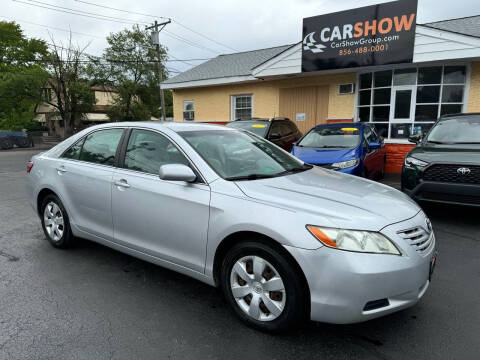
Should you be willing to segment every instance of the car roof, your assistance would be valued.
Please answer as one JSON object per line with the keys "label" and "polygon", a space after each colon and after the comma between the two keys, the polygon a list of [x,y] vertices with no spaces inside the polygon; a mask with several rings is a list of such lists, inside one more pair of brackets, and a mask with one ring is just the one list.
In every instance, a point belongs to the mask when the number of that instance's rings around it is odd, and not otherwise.
{"label": "car roof", "polygon": [[316,128],[329,127],[352,127],[361,128],[368,125],[366,124],[368,123],[356,122],[346,122],[342,123],[332,123],[320,124],[316,126]]}
{"label": "car roof", "polygon": [[441,121],[441,120],[454,118],[465,117],[480,118],[480,113],[459,113],[455,114],[451,114],[442,116],[439,120]]}
{"label": "car roof", "polygon": [[140,121],[136,122],[121,122],[109,123],[98,125],[91,127],[92,129],[95,128],[99,129],[107,127],[136,127],[149,128],[153,129],[160,130],[167,128],[175,132],[190,131],[205,131],[210,130],[231,131],[235,131],[234,129],[221,125],[210,124],[202,123],[170,122],[154,121]]}

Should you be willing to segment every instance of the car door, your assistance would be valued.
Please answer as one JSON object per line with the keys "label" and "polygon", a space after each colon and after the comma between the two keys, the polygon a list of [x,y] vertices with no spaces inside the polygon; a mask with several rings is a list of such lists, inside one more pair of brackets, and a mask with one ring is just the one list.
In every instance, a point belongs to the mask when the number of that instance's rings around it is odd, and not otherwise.
{"label": "car door", "polygon": [[383,164],[383,157],[382,153],[381,148],[374,149],[369,147],[369,144],[373,142],[379,142],[378,136],[371,126],[366,125],[364,130],[363,139],[364,137],[363,146],[363,150],[365,154],[364,164],[368,177],[372,177],[376,173],[380,172]]}
{"label": "car door", "polygon": [[56,171],[59,178],[59,183],[63,188],[60,192],[63,200],[68,209],[71,220],[79,230],[111,241],[113,237],[113,227],[111,209],[111,182],[113,175],[117,151],[124,129],[119,127],[94,131],[76,143],[63,153]]}
{"label": "car door", "polygon": [[[137,128],[131,130],[125,141],[120,167],[115,172],[112,183],[112,198],[114,233],[114,241],[119,244],[199,272],[204,272],[209,215],[210,189],[178,146],[163,134],[152,130]],[[167,164],[183,164],[191,167],[198,175],[198,182],[192,183],[160,180],[158,173],[160,166]]]}

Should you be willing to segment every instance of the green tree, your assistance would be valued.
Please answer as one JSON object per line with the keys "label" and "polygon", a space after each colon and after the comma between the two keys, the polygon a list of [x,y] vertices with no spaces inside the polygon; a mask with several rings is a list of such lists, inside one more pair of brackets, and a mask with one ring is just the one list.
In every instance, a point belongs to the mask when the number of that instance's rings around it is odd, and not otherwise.
{"label": "green tree", "polygon": [[33,122],[35,105],[41,97],[41,90],[47,78],[48,74],[45,69],[43,58],[47,53],[47,47],[44,41],[36,39],[28,39],[24,34],[20,26],[13,22],[0,22],[0,129],[11,130],[22,130],[20,129],[31,127]]}
{"label": "green tree", "polygon": [[[93,64],[90,68],[90,73],[98,84],[108,84],[114,87],[118,92],[113,98],[113,104],[107,112],[112,121],[126,121],[149,120],[151,115],[159,117],[160,113],[159,81],[156,70],[157,62],[161,61],[162,76],[166,79],[167,73],[164,64],[167,58],[167,51],[164,46],[160,46],[160,59],[158,59],[155,51],[152,46],[149,33],[135,26],[130,29],[125,29],[119,32],[110,34],[107,38],[108,45],[101,58],[91,58]],[[172,100],[170,96],[170,103],[165,102],[171,106]]]}

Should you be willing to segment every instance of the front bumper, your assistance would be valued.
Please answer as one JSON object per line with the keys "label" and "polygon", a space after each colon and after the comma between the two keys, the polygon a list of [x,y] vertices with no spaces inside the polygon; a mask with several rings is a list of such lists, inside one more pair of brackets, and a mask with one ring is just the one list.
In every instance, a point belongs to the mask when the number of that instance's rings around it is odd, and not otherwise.
{"label": "front bumper", "polygon": [[480,185],[455,183],[436,182],[426,181],[420,181],[412,190],[405,188],[402,190],[408,195],[417,201],[426,201],[475,206],[480,206]]}
{"label": "front bumper", "polygon": [[[435,253],[435,243],[434,239],[428,248],[421,252],[416,251],[413,246],[398,237],[397,231],[407,229],[425,223],[425,216],[420,212],[413,219],[386,227],[382,232],[395,242],[398,247],[402,250],[403,256],[349,252],[323,247],[316,250],[308,250],[290,247],[286,247],[298,262],[304,272],[309,286],[311,298],[311,319],[315,321],[342,324],[361,322],[395,312],[408,307],[415,305],[424,294],[429,285],[430,265],[431,260]],[[381,306],[370,306],[370,311],[368,304],[380,304]]]}

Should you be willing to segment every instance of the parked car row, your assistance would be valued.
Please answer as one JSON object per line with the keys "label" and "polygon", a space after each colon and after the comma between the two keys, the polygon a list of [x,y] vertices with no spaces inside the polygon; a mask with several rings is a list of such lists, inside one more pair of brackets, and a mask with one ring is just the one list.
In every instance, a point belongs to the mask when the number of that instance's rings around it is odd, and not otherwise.
{"label": "parked car row", "polygon": [[343,123],[318,125],[302,136],[295,123],[287,118],[278,118],[264,119],[256,118],[245,120],[239,120],[228,123],[228,127],[245,130],[267,139],[294,155],[301,160],[307,163],[342,172],[370,178],[382,178],[385,172],[386,154],[384,141],[378,134],[374,124],[368,123]]}
{"label": "parked car row", "polygon": [[15,146],[22,148],[33,147],[34,145],[32,138],[28,136],[27,132],[14,132],[0,131],[0,150],[7,150],[12,148]]}

